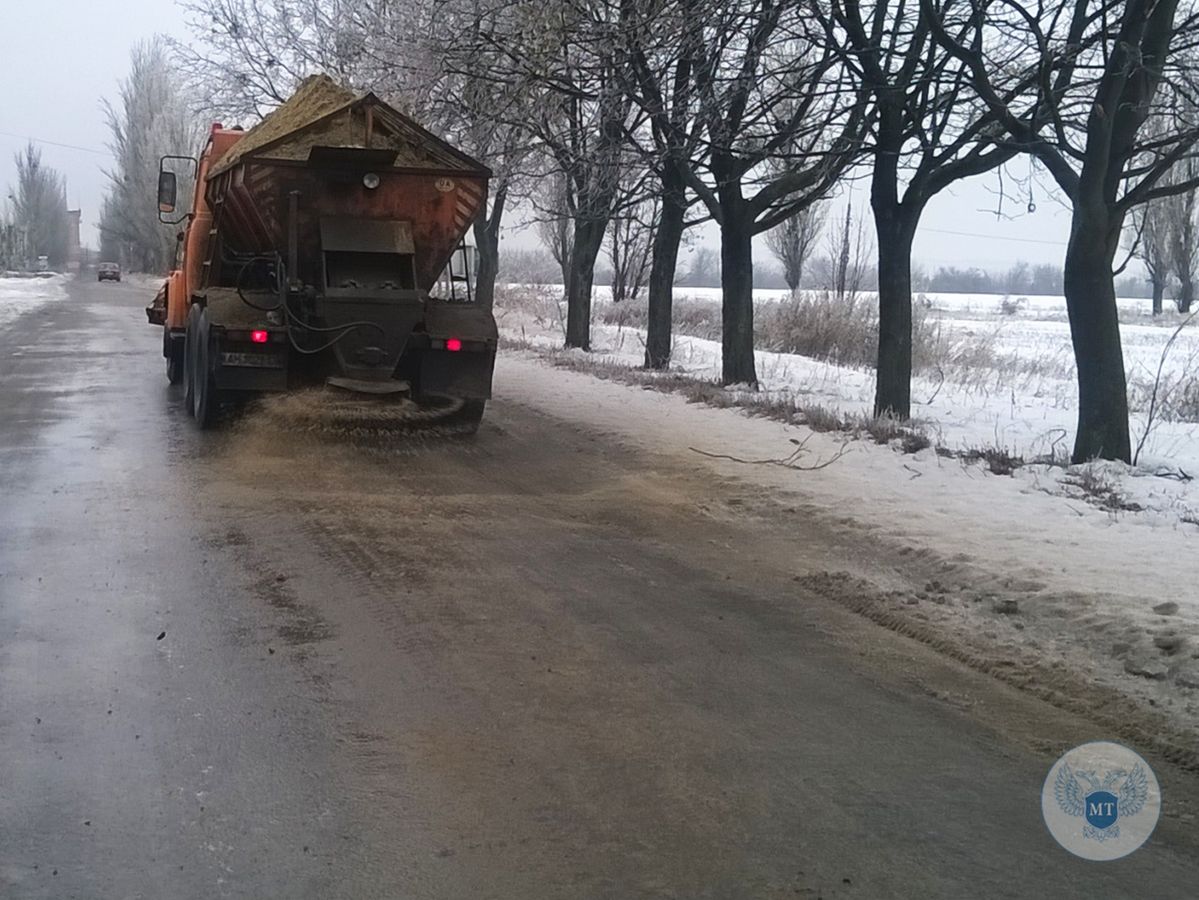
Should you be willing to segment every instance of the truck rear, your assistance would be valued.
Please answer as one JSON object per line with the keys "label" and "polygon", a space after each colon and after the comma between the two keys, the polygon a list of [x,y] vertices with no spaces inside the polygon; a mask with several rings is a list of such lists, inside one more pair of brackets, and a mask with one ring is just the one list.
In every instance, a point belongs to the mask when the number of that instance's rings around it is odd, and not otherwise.
{"label": "truck rear", "polygon": [[182,240],[181,261],[147,310],[150,321],[163,327],[163,350],[171,383],[183,381],[188,409],[201,427],[211,427],[224,400],[316,384],[384,402],[402,397],[439,413],[440,427],[473,434],[489,396],[498,336],[492,311],[473,302],[471,260],[462,239],[483,207],[490,171],[372,95],[355,95],[323,76],[313,76],[277,110],[248,132],[214,126],[199,159],[165,157],[159,183],[160,217],[175,212],[178,163],[194,166],[195,191]]}

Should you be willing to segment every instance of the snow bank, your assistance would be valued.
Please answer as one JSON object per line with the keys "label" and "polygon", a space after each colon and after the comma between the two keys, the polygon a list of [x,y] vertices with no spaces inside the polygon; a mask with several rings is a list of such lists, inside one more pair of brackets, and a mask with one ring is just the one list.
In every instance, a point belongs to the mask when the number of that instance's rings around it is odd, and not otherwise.
{"label": "snow bank", "polygon": [[[929,295],[940,312],[940,325],[952,338],[988,343],[1004,362],[1001,368],[927,373],[913,379],[913,415],[936,444],[952,451],[995,449],[1023,459],[1064,458],[1071,448],[1077,415],[1077,394],[1069,332],[1063,298],[1040,298],[1035,312],[1023,306],[1013,315],[1001,312],[1001,298],[990,295]],[[1057,466],[1031,465],[1017,470],[1014,478],[1018,492],[1053,492],[1067,499],[1083,497],[1106,506],[1111,516],[1156,528],[1180,528],[1199,536],[1199,422],[1166,420],[1160,409],[1147,433],[1149,396],[1166,344],[1181,318],[1167,315],[1160,324],[1123,324],[1124,351],[1134,410],[1131,423],[1134,446],[1143,442],[1138,468],[1106,466],[1084,475]],[[755,358],[764,395],[820,406],[844,415],[870,414],[876,380],[873,370],[851,368],[791,354],[758,351]],[[1187,380],[1199,378],[1199,320],[1180,333],[1161,368],[1165,399],[1176,396]],[[553,314],[530,315],[527,309],[499,311],[501,329],[506,336],[545,348],[561,347],[563,333]],[[593,357],[638,367],[644,359],[644,331],[596,324],[592,333]],[[718,379],[720,372],[720,344],[715,341],[675,335],[673,370],[702,379]],[[775,302],[783,292],[762,290],[759,303]],[[972,318],[958,318],[952,311],[970,309]],[[694,297],[694,289],[678,289],[678,297]],[[1060,315],[1056,321],[1041,317],[1052,308]],[[606,302],[605,292],[597,290],[597,304]],[[547,296],[558,296],[558,289],[546,288]],[[983,317],[982,296],[990,311]],[[1172,473],[1176,478],[1155,477],[1160,473]]]}
{"label": "snow bank", "polygon": [[0,328],[4,327],[21,315],[45,303],[61,300],[66,297],[66,286],[69,276],[56,275],[47,278],[7,277],[0,277]]}

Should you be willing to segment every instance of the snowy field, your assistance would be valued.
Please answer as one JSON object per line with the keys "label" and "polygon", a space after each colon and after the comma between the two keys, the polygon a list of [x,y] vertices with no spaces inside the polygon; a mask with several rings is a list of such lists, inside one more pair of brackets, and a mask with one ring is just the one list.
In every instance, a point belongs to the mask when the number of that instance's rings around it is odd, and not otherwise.
{"label": "snowy field", "polygon": [[[949,343],[985,345],[998,365],[973,368],[949,367],[920,373],[913,379],[913,415],[935,444],[951,451],[1002,451],[1025,460],[1052,458],[1062,462],[1071,449],[1077,414],[1077,387],[1064,300],[1059,297],[1005,298],[997,295],[929,294],[918,297]],[[1115,512],[1155,526],[1193,528],[1199,538],[1199,481],[1187,481],[1186,476],[1199,476],[1199,317],[1181,330],[1162,363],[1163,350],[1184,318],[1170,311],[1154,323],[1148,300],[1121,300],[1122,334],[1132,410],[1132,441],[1142,446],[1135,468],[1109,465],[1087,467],[1088,478],[1111,484],[1106,500]],[[793,354],[758,351],[757,369],[764,393],[851,415],[867,415],[872,409],[875,382],[873,369],[842,366]],[[559,287],[538,288],[543,309],[530,309],[526,287],[518,310],[497,305],[501,328],[508,337],[546,347],[561,346],[562,332],[553,298],[562,295]],[[676,334],[673,359],[674,370],[702,379],[717,379],[721,370],[719,342]],[[639,366],[644,354],[644,331],[599,324],[592,327],[594,357]],[[1017,470],[1016,480],[1038,490],[1057,490],[1066,497],[1078,493],[1070,484],[1079,475],[1061,466],[1030,465]],[[718,289],[678,289],[676,297],[719,302]],[[759,308],[786,298],[786,291],[756,291]],[[609,301],[606,289],[596,289],[597,314]],[[1148,413],[1155,382],[1159,385],[1156,409],[1151,425]]]}
{"label": "snowy field", "polygon": [[[719,469],[777,490],[791,488],[832,521],[853,520],[937,574],[924,590],[892,596],[883,589],[895,569],[869,561],[855,574],[880,586],[877,603],[837,576],[822,586],[862,613],[951,645],[983,668],[1010,666],[1050,694],[1070,695],[1047,666],[1066,666],[1072,677],[1116,690],[1199,734],[1199,591],[1195,591],[1195,552],[1199,545],[1199,481],[1199,427],[1194,421],[1159,421],[1151,428],[1138,467],[1107,463],[1068,467],[1062,461],[1073,443],[1077,396],[1063,299],[1034,297],[1005,313],[1000,296],[930,295],[926,300],[947,333],[992,344],[1005,363],[997,370],[924,373],[913,382],[914,411],[934,445],[913,454],[900,448],[750,417],[745,412],[692,406],[681,398],[599,382],[586,375],[552,369],[535,378],[564,410],[687,455],[690,447],[751,460],[783,460],[801,444],[800,465],[832,464],[817,471],[712,461]],[[758,352],[757,365],[765,393],[852,414],[869,414],[874,390],[873,372],[787,354]],[[1121,303],[1126,361],[1133,393],[1133,442],[1141,440],[1147,418],[1144,391],[1153,381],[1164,346],[1182,318],[1174,314],[1150,325],[1147,302]],[[531,299],[528,287],[506,294],[520,299],[496,303],[501,334],[544,355],[562,345],[556,301],[561,289],[550,287]],[[588,361],[637,367],[643,359],[644,333],[627,327],[595,326],[592,354],[558,354],[583,368]],[[674,369],[708,381],[719,377],[719,343],[680,335],[675,340]],[[1180,391],[1195,379],[1199,320],[1180,333],[1163,369],[1163,382]],[[1009,476],[992,474],[985,463],[943,455],[971,449],[1001,449],[1024,458],[1057,457],[1057,464],[1028,462]],[[762,291],[758,303],[775,303],[784,293]],[[680,289],[677,297],[718,293]],[[607,299],[597,290],[597,321]]]}
{"label": "snowy field", "polygon": [[0,275],[0,328],[3,328],[19,316],[40,306],[45,303],[61,300],[66,297],[66,283],[69,276],[57,275],[45,278],[12,277]]}

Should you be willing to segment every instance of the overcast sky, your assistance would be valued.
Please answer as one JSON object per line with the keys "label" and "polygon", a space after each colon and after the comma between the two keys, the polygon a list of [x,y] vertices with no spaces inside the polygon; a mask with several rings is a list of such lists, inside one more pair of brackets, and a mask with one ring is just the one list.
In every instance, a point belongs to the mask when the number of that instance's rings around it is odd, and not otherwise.
{"label": "overcast sky", "polygon": [[[186,37],[182,13],[172,0],[5,0],[0,49],[0,185],[4,185],[3,200],[15,178],[13,156],[28,135],[42,140],[43,159],[67,177],[69,204],[82,209],[83,241],[95,247],[98,212],[106,181],[108,135],[101,104],[102,98],[115,98],[118,84],[126,73],[130,49],[137,41],[159,32]],[[996,219],[995,176],[987,176],[946,191],[928,206],[913,256],[928,269],[950,265],[1003,269],[1020,258],[1033,263],[1061,261],[1069,225],[1069,212],[1038,188],[1034,190],[1035,213],[1027,213],[1028,195],[1023,193],[1006,201],[1005,212],[1022,214],[1013,219]],[[852,185],[848,192],[856,206],[865,211],[869,189],[864,182]],[[526,247],[536,242],[529,230],[509,235],[504,243]],[[701,242],[716,245],[715,230],[706,228]],[[1015,169],[1027,175],[1027,162],[1020,162]]]}
{"label": "overcast sky", "polygon": [[14,154],[25,144],[25,135],[82,149],[40,143],[43,161],[66,175],[69,206],[82,209],[83,242],[96,247],[96,225],[110,160],[106,147],[109,138],[100,99],[115,98],[119,81],[126,75],[131,47],[138,41],[159,32],[179,34],[183,31],[182,14],[171,0],[5,0],[0,18],[0,133],[0,182],[5,200],[15,180]]}

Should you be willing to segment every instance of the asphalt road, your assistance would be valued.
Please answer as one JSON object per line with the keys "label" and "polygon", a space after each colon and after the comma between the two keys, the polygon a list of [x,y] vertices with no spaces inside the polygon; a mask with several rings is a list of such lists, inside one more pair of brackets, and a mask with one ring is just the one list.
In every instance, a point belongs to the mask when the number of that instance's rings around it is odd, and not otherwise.
{"label": "asphalt road", "polygon": [[144,323],[145,287],[77,283],[69,299],[27,314],[0,330],[0,896],[7,898],[770,898],[1193,898],[1199,863],[1192,819],[1195,780],[1158,762],[1167,814],[1149,844],[1123,861],[1098,864],[1075,859],[1052,842],[1041,821],[1039,790],[1057,750],[1104,734],[800,591],[793,577],[863,552],[820,524],[681,460],[654,456],[537,411],[537,398],[499,391],[477,440],[466,443],[295,432],[276,414],[247,409],[217,434],[196,433],[164,376],[157,333]]}

